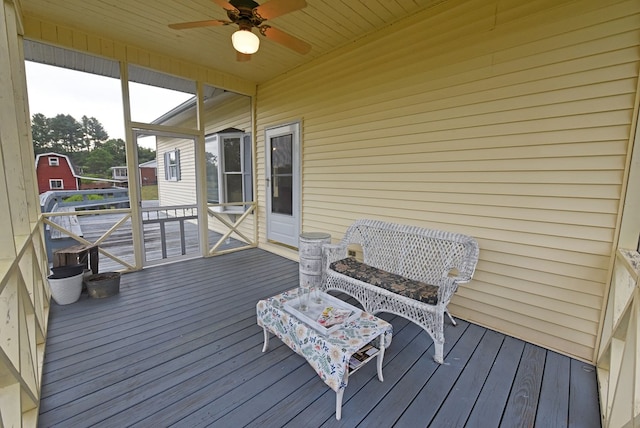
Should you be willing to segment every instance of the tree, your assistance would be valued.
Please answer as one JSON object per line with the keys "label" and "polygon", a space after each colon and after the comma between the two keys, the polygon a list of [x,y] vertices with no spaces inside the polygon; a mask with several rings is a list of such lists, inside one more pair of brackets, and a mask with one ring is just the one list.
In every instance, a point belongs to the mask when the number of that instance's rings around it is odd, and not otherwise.
{"label": "tree", "polygon": [[101,149],[110,154],[114,163],[114,164],[110,166],[121,166],[126,165],[126,151],[125,142],[121,139],[109,139],[100,146],[100,150]]}
{"label": "tree", "polygon": [[119,163],[114,161],[112,154],[102,146],[91,151],[87,156],[85,160],[85,166],[92,175],[104,177],[110,177],[110,168]]}
{"label": "tree", "polygon": [[92,117],[83,116],[80,123],[70,115],[59,114],[52,118],[48,118],[41,113],[37,113],[32,116],[32,137],[34,146],[34,150],[36,154],[44,153],[50,151],[68,155],[90,150],[99,145],[108,139],[108,135],[103,126],[96,118]]}
{"label": "tree", "polygon": [[59,114],[49,120],[50,129],[52,140],[52,149],[57,152],[62,152],[66,154],[69,154],[83,149],[83,135],[81,125],[70,115]]}
{"label": "tree", "polygon": [[31,129],[35,154],[40,154],[45,153],[51,150],[52,140],[49,119],[40,113],[38,113],[33,115]]}
{"label": "tree", "polygon": [[138,146],[138,162],[139,164],[150,161],[156,159],[156,152],[153,150],[144,147]]}
{"label": "tree", "polygon": [[[69,156],[74,165],[82,168],[84,174],[98,177],[111,178],[110,168],[116,166],[123,166],[127,164],[126,153],[126,143],[121,139],[110,139],[102,124],[95,117],[82,116],[81,122],[76,121],[71,115],[59,114],[55,117],[49,118],[39,112],[32,116],[31,128],[35,154],[40,154],[48,152],[54,152]],[[138,163],[143,163],[156,158],[156,151],[138,146]]]}
{"label": "tree", "polygon": [[82,126],[84,147],[88,149],[99,147],[103,141],[106,141],[109,137],[108,133],[104,129],[102,125],[97,119],[93,117],[89,118],[86,115],[81,118]]}

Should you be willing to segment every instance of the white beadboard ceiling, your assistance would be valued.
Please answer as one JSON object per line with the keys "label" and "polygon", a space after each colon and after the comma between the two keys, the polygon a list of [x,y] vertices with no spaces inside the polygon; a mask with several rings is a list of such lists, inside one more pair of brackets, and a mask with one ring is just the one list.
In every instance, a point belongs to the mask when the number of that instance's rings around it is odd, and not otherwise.
{"label": "white beadboard ceiling", "polygon": [[[211,0],[145,0],[127,1],[105,0],[21,0],[24,15],[83,31],[87,33],[131,44],[147,50],[198,64],[238,76],[256,83],[264,82],[331,51],[368,35],[406,17],[439,3],[444,0],[307,0],[307,7],[264,22],[311,44],[312,48],[308,54],[301,55],[261,36],[261,47],[249,62],[238,62],[230,38],[237,27],[233,25],[182,30],[172,30],[166,25],[173,23],[214,19],[228,19],[224,10]],[[267,1],[258,1],[261,5]]]}

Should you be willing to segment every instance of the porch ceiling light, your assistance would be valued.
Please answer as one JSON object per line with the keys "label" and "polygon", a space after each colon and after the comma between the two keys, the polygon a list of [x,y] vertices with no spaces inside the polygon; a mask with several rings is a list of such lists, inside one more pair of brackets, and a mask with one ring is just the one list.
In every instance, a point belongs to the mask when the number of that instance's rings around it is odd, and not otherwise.
{"label": "porch ceiling light", "polygon": [[240,29],[232,34],[232,43],[234,48],[239,52],[245,54],[253,54],[258,51],[260,41],[257,35],[246,29]]}

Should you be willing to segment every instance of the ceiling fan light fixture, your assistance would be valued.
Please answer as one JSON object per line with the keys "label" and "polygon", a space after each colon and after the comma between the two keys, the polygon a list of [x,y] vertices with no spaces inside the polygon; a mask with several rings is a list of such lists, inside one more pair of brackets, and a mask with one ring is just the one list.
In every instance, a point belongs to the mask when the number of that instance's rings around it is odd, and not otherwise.
{"label": "ceiling fan light fixture", "polygon": [[249,30],[244,29],[240,29],[232,34],[232,43],[234,48],[239,52],[245,54],[253,54],[257,52],[259,47],[260,41],[257,35],[256,35]]}

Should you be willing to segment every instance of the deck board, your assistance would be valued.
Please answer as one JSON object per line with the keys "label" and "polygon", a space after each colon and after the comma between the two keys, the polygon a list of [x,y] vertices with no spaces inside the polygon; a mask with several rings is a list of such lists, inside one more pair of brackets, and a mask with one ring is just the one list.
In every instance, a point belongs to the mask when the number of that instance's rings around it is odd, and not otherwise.
{"label": "deck board", "polygon": [[464,426],[470,414],[484,384],[505,336],[488,330],[484,335],[470,359],[464,370],[453,387],[452,391],[464,391],[466,394],[449,394],[435,416],[431,423],[434,426]]}
{"label": "deck board", "polygon": [[[407,408],[395,422],[400,426],[428,426],[454,385],[473,353],[486,330],[476,325],[469,325],[462,336],[456,343],[448,354],[446,363],[435,368],[434,373],[415,395],[411,401],[412,405]],[[412,375],[418,379],[421,373],[417,372]]]}
{"label": "deck board", "polygon": [[569,411],[569,426],[573,427],[592,426],[600,421],[600,415],[599,406],[593,405],[584,407],[584,403],[592,400],[590,397],[592,391],[597,389],[597,382],[595,374],[595,369],[592,365],[586,364],[577,360],[570,360],[570,372]]}
{"label": "deck board", "polygon": [[[378,382],[375,364],[368,364],[351,377],[343,398],[343,420],[335,421],[335,395],[304,360],[272,336],[269,350],[262,354],[263,331],[256,323],[255,303],[259,300],[297,286],[299,264],[256,248],[207,259],[192,259],[123,275],[120,294],[106,299],[90,299],[84,293],[78,303],[62,306],[52,303],[44,366],[39,427],[206,426],[296,427],[303,426],[447,426],[489,427],[510,426],[600,426],[595,371],[587,364],[461,320],[455,327],[446,321],[445,365],[438,365],[432,360],[433,344],[429,336],[414,324],[393,314],[379,314],[394,325],[394,338],[385,355],[384,382]],[[338,296],[353,303],[347,295]]]}
{"label": "deck board", "polygon": [[554,352],[548,352],[545,366],[545,374],[543,379],[535,426],[539,428],[550,427],[564,428],[568,426],[569,391],[570,369],[570,360]]}
{"label": "deck board", "polygon": [[511,389],[525,343],[520,340],[509,337],[505,337],[500,349],[479,396],[469,417],[466,422],[466,426],[479,428],[488,427],[498,427],[500,423]]}
{"label": "deck board", "polygon": [[502,421],[501,425],[506,427],[517,426],[533,426],[535,421],[535,416],[537,408],[545,360],[547,352],[541,348],[527,343],[524,348],[523,352]]}

